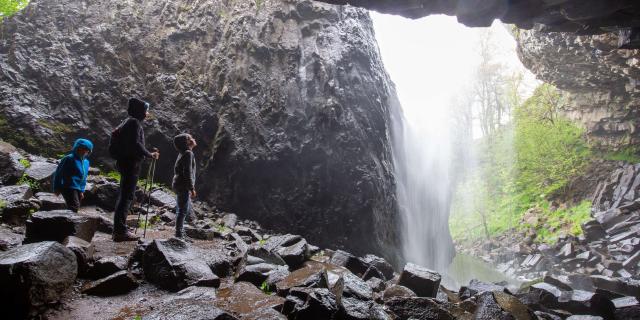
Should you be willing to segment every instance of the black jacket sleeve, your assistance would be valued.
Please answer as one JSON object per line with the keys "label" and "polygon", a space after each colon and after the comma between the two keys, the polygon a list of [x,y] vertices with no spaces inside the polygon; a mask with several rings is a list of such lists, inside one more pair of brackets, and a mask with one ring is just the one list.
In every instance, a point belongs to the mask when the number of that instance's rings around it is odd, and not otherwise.
{"label": "black jacket sleeve", "polygon": [[151,152],[146,149],[145,145],[145,141],[144,132],[141,124],[139,120],[133,118],[129,118],[123,129],[126,131],[126,135],[128,142],[130,146],[130,154],[137,158],[152,157]]}
{"label": "black jacket sleeve", "polygon": [[195,161],[193,151],[186,151],[182,158],[183,174],[189,188],[189,190],[194,190],[195,186],[194,175],[195,177],[194,166]]}

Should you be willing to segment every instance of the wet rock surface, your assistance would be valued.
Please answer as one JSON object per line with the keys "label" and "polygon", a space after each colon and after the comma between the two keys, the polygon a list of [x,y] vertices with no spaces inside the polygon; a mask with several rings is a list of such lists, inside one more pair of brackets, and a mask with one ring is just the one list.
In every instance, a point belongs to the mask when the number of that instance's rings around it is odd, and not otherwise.
{"label": "wet rock surface", "polygon": [[4,314],[10,318],[21,318],[52,303],[60,301],[64,295],[72,286],[77,276],[77,263],[74,253],[57,242],[40,242],[21,246],[0,253],[0,303]]}
{"label": "wet rock surface", "polygon": [[[235,213],[240,219],[253,219],[272,230],[303,235],[310,243],[346,248],[357,254],[394,254],[399,240],[396,230],[395,202],[390,135],[390,110],[398,105],[394,88],[382,64],[369,15],[364,9],[334,6],[314,1],[187,1],[125,2],[65,0],[56,2],[32,0],[26,10],[4,20],[0,45],[0,114],[6,124],[0,127],[2,138],[33,152],[47,151],[52,156],[67,149],[77,135],[89,138],[98,146],[108,146],[109,132],[124,119],[128,96],[142,97],[152,103],[154,117],[144,123],[148,145],[159,148],[162,155],[157,168],[172,168],[176,153],[171,141],[176,132],[188,130],[199,140],[195,151],[199,175],[198,194],[222,210]],[[96,147],[91,160],[112,167],[106,148]],[[104,199],[88,197],[107,210],[113,210],[112,195]],[[171,170],[157,170],[157,181],[170,184]],[[97,186],[113,190],[113,184]]]}
{"label": "wet rock surface", "polygon": [[55,241],[62,242],[67,236],[74,236],[90,242],[98,228],[99,222],[97,218],[78,214],[68,210],[59,210],[55,211],[42,211],[33,213],[30,217],[26,224],[25,243],[44,241]]}
{"label": "wet rock surface", "polygon": [[563,31],[585,33],[601,33],[607,31],[616,26],[619,28],[640,27],[637,18],[640,6],[632,1],[611,1],[587,0],[578,2],[566,1],[547,2],[538,0],[514,1],[466,1],[397,0],[391,2],[383,0],[317,0],[323,2],[343,5],[348,4],[386,13],[399,15],[414,19],[436,14],[455,15],[460,23],[474,27],[480,26],[487,27],[496,19],[511,24],[515,24],[520,28],[528,29],[539,23],[546,32],[554,32]]}

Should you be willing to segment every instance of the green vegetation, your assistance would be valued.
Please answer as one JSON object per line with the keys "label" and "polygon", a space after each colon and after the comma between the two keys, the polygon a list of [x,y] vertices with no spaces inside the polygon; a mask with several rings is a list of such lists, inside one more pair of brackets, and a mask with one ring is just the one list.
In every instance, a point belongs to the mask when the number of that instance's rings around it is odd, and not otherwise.
{"label": "green vegetation", "polygon": [[600,154],[600,157],[607,160],[619,161],[623,161],[631,163],[640,163],[640,150],[636,147],[628,147],[618,151],[605,154]]}
{"label": "green vegetation", "polygon": [[159,223],[161,220],[160,216],[155,215],[150,218],[149,218],[147,222],[145,224],[145,219],[142,215],[140,218],[138,222],[138,227],[141,229],[149,228]]}
{"label": "green vegetation", "polygon": [[261,284],[260,288],[265,294],[270,295],[273,293],[270,289],[270,288],[266,280]]}
{"label": "green vegetation", "polygon": [[120,181],[121,176],[119,172],[115,171],[110,171],[103,175],[106,177],[110,179],[117,180],[115,181]]}
{"label": "green vegetation", "polygon": [[40,191],[41,185],[40,187],[40,183],[36,180],[30,177],[25,174],[23,174],[21,178],[18,180],[17,184],[20,185],[27,185],[31,188],[34,193]]}
{"label": "green vegetation", "polygon": [[0,23],[4,18],[9,17],[23,9],[29,4],[30,0],[0,0]]}
{"label": "green vegetation", "polygon": [[24,158],[21,158],[19,161],[20,165],[21,163],[24,168],[30,168],[31,166],[31,164],[29,160]]}
{"label": "green vegetation", "polygon": [[[593,159],[593,153],[585,141],[583,129],[558,115],[558,110],[563,104],[562,95],[552,85],[544,84],[535,90],[533,96],[515,108],[512,121],[481,140],[475,147],[479,162],[478,167],[459,185],[453,201],[450,225],[452,235],[457,241],[473,240],[483,237],[491,237],[511,229],[527,230],[534,227],[537,234],[536,241],[553,242],[561,234],[570,234],[579,235],[581,231],[580,224],[589,219],[590,205],[588,201],[562,209],[552,208],[548,195],[561,193],[568,185],[571,179],[584,173],[587,166]],[[522,223],[524,215],[530,208],[536,213],[532,223]]]}
{"label": "green vegetation", "polygon": [[215,229],[220,233],[224,233],[231,232],[234,231],[223,225],[215,225]]}
{"label": "green vegetation", "polygon": [[4,200],[0,200],[0,213],[6,206],[6,202]]}

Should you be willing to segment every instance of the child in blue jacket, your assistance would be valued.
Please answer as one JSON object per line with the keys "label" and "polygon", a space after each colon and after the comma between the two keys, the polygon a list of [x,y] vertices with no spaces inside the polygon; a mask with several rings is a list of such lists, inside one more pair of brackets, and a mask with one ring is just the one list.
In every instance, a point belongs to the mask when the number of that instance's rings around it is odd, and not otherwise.
{"label": "child in blue jacket", "polygon": [[89,161],[87,157],[92,152],[93,146],[92,142],[86,139],[77,139],[74,144],[72,151],[62,158],[54,174],[53,188],[56,195],[62,194],[68,209],[77,212],[80,206],[80,201],[84,198],[84,194],[89,168]]}

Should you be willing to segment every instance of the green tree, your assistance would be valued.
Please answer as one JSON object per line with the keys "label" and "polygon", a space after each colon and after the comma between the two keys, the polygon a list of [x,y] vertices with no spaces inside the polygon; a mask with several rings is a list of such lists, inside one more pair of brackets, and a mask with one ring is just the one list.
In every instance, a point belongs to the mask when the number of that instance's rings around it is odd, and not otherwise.
{"label": "green tree", "polygon": [[0,20],[1,22],[3,18],[12,16],[14,14],[19,11],[23,9],[28,5],[30,1],[28,0],[0,0]]}

